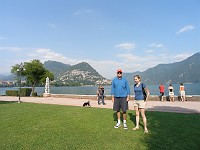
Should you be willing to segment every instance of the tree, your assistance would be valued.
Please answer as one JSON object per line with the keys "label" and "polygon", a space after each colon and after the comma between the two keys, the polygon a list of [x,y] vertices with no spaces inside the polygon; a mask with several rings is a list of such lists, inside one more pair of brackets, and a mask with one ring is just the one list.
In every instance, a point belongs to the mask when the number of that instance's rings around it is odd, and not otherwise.
{"label": "tree", "polygon": [[[23,63],[23,67],[25,68],[21,74],[23,76],[25,76],[27,83],[30,83],[32,87],[32,93],[34,92],[35,88],[36,85],[41,83],[45,83],[46,76],[47,78],[48,76],[50,80],[53,80],[54,79],[54,75],[52,73],[45,69],[43,65],[39,60],[35,59],[30,62],[25,62]],[[11,73],[15,73],[13,74],[18,75],[17,68],[18,70],[20,65],[16,64],[16,65],[12,67]]]}

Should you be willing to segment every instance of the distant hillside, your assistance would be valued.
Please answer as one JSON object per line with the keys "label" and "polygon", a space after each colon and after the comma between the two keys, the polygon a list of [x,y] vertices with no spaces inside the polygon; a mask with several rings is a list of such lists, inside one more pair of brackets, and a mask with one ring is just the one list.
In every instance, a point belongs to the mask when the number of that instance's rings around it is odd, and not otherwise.
{"label": "distant hillside", "polygon": [[136,73],[137,74],[141,75],[143,82],[147,84],[157,84],[164,83],[162,84],[177,83],[181,83],[179,82],[188,83],[193,83],[200,82],[200,53],[196,53],[190,57],[180,62],[173,63],[169,64],[160,64],[143,72],[129,73],[124,73],[125,78],[126,77],[130,84],[133,84],[133,77]]}
{"label": "distant hillside", "polygon": [[12,74],[8,75],[0,75],[0,80],[7,81],[14,81],[14,80],[16,77]]}
{"label": "distant hillside", "polygon": [[67,69],[72,65],[61,63],[62,62],[52,61],[49,60],[44,62],[44,67],[48,70],[53,73],[55,77],[57,77],[67,71]]}
{"label": "distant hillside", "polygon": [[66,84],[75,85],[95,85],[98,81],[102,81],[106,79],[105,78],[101,76],[98,72],[87,63],[85,62],[83,62],[72,66],[68,68],[66,72],[59,76],[58,77],[56,80],[57,82],[61,82]]}

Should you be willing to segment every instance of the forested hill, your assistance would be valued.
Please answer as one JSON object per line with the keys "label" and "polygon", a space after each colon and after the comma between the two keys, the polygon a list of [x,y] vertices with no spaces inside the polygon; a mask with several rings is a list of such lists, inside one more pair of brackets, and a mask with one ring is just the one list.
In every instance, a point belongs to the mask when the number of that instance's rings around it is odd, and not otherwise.
{"label": "forested hill", "polygon": [[193,83],[200,82],[200,52],[199,52],[195,54],[182,61],[169,64],[160,64],[152,68],[150,68],[143,72],[125,73],[123,74],[125,78],[126,77],[130,84],[133,84],[133,76],[137,74],[141,75],[142,79],[143,82],[150,85],[151,84],[157,84],[164,83],[162,84],[177,83],[181,83],[179,82],[188,83]]}

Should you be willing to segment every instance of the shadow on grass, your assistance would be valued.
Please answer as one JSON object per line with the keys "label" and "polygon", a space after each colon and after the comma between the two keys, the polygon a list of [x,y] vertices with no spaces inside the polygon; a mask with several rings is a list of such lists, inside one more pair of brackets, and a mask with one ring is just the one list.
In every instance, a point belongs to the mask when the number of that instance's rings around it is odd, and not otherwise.
{"label": "shadow on grass", "polygon": [[[134,115],[131,113],[126,113],[130,116],[130,119],[133,123],[134,121],[135,115]],[[117,112],[115,112],[114,111],[113,116],[114,121],[118,121],[117,114]],[[124,113],[120,112],[120,119],[123,123],[123,114]],[[128,120],[128,117],[127,118]]]}
{"label": "shadow on grass", "polygon": [[200,134],[199,129],[200,131],[200,125],[199,127],[200,121],[200,115],[198,114],[185,114],[181,113],[161,112],[147,112],[147,117],[148,123],[147,121],[149,132],[150,133],[146,135],[144,140],[143,142],[147,144],[149,150],[153,149],[151,150],[170,149],[189,149],[199,149],[200,144],[200,140],[199,138]]}
{"label": "shadow on grass", "polygon": [[18,103],[18,101],[0,101],[0,104],[9,104],[14,103]]}
{"label": "shadow on grass", "polygon": [[199,115],[200,111],[192,109],[190,109],[179,107],[164,106],[156,106],[152,108],[148,108],[147,111],[156,111],[165,112],[169,112],[184,113],[192,113],[197,114],[198,113]]}

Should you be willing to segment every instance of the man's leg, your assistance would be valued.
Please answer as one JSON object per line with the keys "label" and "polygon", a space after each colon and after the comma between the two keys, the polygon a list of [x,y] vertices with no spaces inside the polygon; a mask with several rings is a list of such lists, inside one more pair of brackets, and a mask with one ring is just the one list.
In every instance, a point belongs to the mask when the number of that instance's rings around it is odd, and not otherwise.
{"label": "man's leg", "polygon": [[117,111],[117,120],[118,118],[117,124],[113,127],[115,128],[119,128],[121,126],[120,119],[120,111]]}
{"label": "man's leg", "polygon": [[118,124],[119,123],[120,125],[120,119],[121,115],[119,114],[121,114],[119,110],[117,113]]}
{"label": "man's leg", "polygon": [[102,102],[104,106],[105,104],[104,99],[104,95],[102,95]]}
{"label": "man's leg", "polygon": [[120,121],[120,106],[119,99],[115,97],[114,100],[113,110],[116,111],[118,121],[117,124],[113,127],[115,128],[119,128],[121,126]]}
{"label": "man's leg", "polygon": [[100,104],[100,96],[98,94],[98,104]]}
{"label": "man's leg", "polygon": [[127,117],[126,112],[123,112],[123,121],[124,129],[128,129],[126,122]]}

